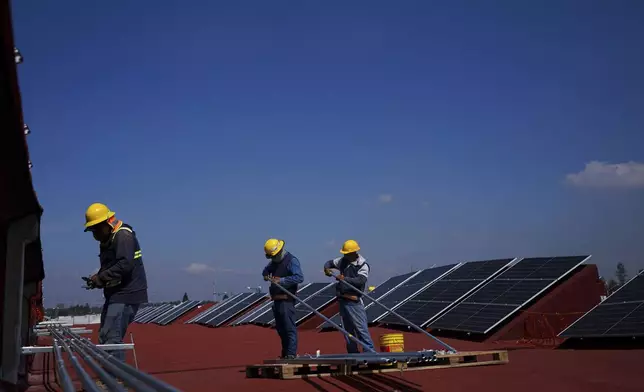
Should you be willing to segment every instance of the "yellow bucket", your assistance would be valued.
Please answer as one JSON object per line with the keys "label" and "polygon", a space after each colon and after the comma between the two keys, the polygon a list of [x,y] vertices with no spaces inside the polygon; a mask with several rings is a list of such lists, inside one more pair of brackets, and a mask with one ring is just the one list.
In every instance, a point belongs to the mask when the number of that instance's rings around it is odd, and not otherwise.
{"label": "yellow bucket", "polygon": [[404,337],[402,333],[396,333],[392,334],[387,334],[380,336],[380,352],[404,352]]}

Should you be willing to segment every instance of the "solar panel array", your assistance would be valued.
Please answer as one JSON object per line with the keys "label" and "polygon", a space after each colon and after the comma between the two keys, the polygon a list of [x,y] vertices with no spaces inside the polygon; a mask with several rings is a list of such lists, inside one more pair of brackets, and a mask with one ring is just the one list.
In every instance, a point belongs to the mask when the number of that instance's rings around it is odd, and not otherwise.
{"label": "solar panel array", "polygon": [[[231,325],[234,326],[246,324],[251,323],[258,317],[263,314],[271,311],[273,303],[274,301],[270,300],[262,304],[238,319],[234,321]],[[299,287],[297,293],[298,297],[301,296],[301,292],[308,287],[312,283],[308,283]]]}
{"label": "solar panel array", "polygon": [[[416,325],[423,327],[442,313],[452,304],[474,290],[510,263],[514,259],[497,259],[499,260],[476,261],[468,262],[453,270],[439,280],[428,286],[397,306],[394,311]],[[382,323],[398,325],[407,325],[402,320],[390,313],[378,320]]]}
{"label": "solar panel array", "polygon": [[[377,300],[379,300],[387,295],[391,291],[418,272],[411,272],[409,273],[392,277],[376,287],[374,290],[368,293],[369,296]],[[339,313],[337,313],[329,318],[338,325],[342,326],[342,320]],[[365,308],[368,308],[373,302],[369,299],[363,296],[363,301]],[[318,328],[335,328],[327,322],[323,322]]]}
{"label": "solar panel array", "polygon": [[147,322],[162,325],[167,325],[171,323],[177,319],[195,308],[200,305],[203,301],[185,301],[166,312],[159,315],[153,319]]}
{"label": "solar panel array", "polygon": [[[411,296],[436,280],[457,266],[457,264],[451,264],[449,265],[436,267],[422,270],[397,288],[379,302],[391,309],[395,307],[406,300]],[[377,304],[374,304],[367,309],[367,319],[370,324],[376,322],[388,312],[387,310]]]}
{"label": "solar panel array", "polygon": [[216,303],[211,307],[198,314],[193,318],[186,321],[185,324],[197,323],[204,319],[208,317],[215,312],[217,312],[221,307],[243,295],[244,294],[240,293],[225,299],[220,302]]}
{"label": "solar panel array", "polygon": [[569,273],[586,260],[589,256],[575,256],[571,257],[537,258],[524,258],[503,272],[474,292],[457,305],[429,324],[430,328],[483,334],[487,333]]}
{"label": "solar panel array", "polygon": [[136,316],[134,321],[138,323],[146,323],[161,314],[170,309],[174,307],[174,305],[168,304],[163,304],[159,306],[158,306],[154,309],[141,316]]}
{"label": "solar panel array", "polygon": [[644,271],[642,271],[601,303],[592,309],[558,335],[562,337],[573,338],[582,338],[637,337],[644,336]]}
{"label": "solar panel array", "polygon": [[[297,292],[298,299],[305,300],[328,285],[328,283],[312,283]],[[270,308],[260,315],[252,321],[252,323],[262,325],[271,325],[274,320],[273,314]]]}
{"label": "solar panel array", "polygon": [[223,325],[232,319],[239,314],[267,297],[267,293],[251,293],[250,295],[244,297],[233,305],[228,307],[224,310],[216,315],[212,318],[208,319],[205,323],[206,324],[213,327],[219,327]]}
{"label": "solar panel array", "polygon": [[209,325],[210,320],[213,320],[230,309],[234,307],[239,303],[250,297],[255,293],[248,292],[246,293],[242,293],[233,297],[231,299],[214,310],[207,315],[194,322],[200,324],[205,325]]}
{"label": "solar panel array", "polygon": [[[336,299],[336,293],[335,284],[332,283],[327,285],[324,289],[306,299],[305,303],[314,309],[319,311]],[[302,322],[314,313],[305,306],[300,303],[295,305],[295,313],[296,325]]]}
{"label": "solar panel array", "polygon": [[145,306],[139,309],[135,317],[135,322],[139,322],[137,320],[141,318],[148,313],[153,310],[158,306],[154,305],[145,305]]}

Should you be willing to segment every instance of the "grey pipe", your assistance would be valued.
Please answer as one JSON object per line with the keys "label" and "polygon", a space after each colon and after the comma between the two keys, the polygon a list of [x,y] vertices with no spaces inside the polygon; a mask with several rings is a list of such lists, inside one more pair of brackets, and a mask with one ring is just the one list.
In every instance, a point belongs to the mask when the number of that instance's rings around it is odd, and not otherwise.
{"label": "grey pipe", "polygon": [[60,343],[63,349],[67,354],[77,375],[79,376],[81,383],[84,389],[89,392],[101,392],[87,372],[83,369],[79,362],[77,358],[69,347],[65,342],[63,336],[56,332],[53,328],[49,327],[49,332],[58,339],[60,339]]}
{"label": "grey pipe", "polygon": [[54,353],[56,364],[60,378],[60,385],[64,392],[75,392],[76,390],[67,371],[62,355],[61,349],[58,343],[57,339],[53,339],[53,345]]}

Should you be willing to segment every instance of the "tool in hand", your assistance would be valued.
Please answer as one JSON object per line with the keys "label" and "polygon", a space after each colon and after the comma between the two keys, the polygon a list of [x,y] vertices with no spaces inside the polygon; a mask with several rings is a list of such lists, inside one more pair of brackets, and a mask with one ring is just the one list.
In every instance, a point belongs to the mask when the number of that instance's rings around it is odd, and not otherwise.
{"label": "tool in hand", "polygon": [[97,287],[97,286],[94,281],[91,280],[91,277],[80,277],[85,281],[86,285],[81,287],[84,288],[87,290],[96,289]]}
{"label": "tool in hand", "polygon": [[369,295],[363,292],[345,280],[344,280],[342,275],[334,275],[332,272],[330,276],[325,269],[325,275],[334,277],[352,289],[383,308],[406,323],[410,327],[419,332],[424,334],[443,346],[448,349],[448,351],[455,353],[458,351],[420,327],[408,320]]}

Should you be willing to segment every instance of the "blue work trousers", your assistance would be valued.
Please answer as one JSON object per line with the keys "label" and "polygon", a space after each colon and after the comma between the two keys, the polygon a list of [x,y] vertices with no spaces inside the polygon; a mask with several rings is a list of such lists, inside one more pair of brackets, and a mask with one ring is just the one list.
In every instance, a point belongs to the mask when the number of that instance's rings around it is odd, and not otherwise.
{"label": "blue work trousers", "polygon": [[273,305],[273,313],[275,321],[275,326],[278,334],[281,340],[281,357],[285,357],[290,355],[295,356],[297,352],[297,334],[295,310],[295,305],[293,301],[285,300],[276,300]]}
{"label": "blue work trousers", "polygon": [[[100,323],[99,336],[99,344],[122,344],[128,327],[133,321],[139,308],[139,304],[105,303],[102,310]],[[125,351],[119,350],[111,352],[115,358],[125,362]]]}
{"label": "blue work trousers", "polygon": [[[353,336],[365,344],[369,348],[367,349],[363,347],[363,352],[375,352],[374,345],[369,332],[366,313],[362,300],[357,301],[353,301],[342,298],[339,298],[339,304],[341,319],[342,317],[343,328]],[[354,341],[345,336],[347,352],[350,353],[359,353],[359,345]]]}

